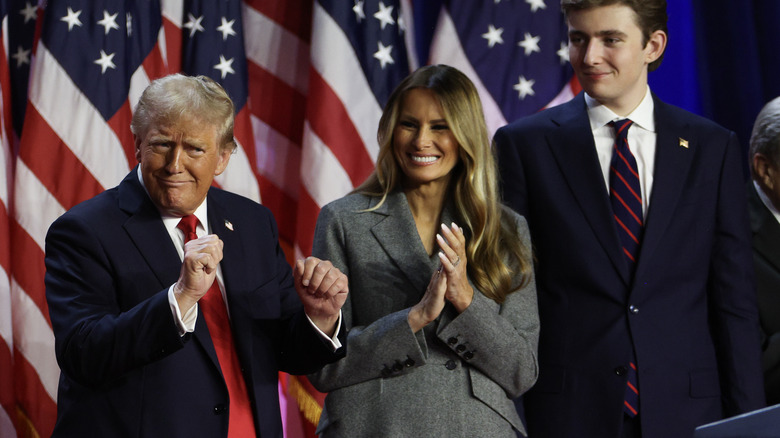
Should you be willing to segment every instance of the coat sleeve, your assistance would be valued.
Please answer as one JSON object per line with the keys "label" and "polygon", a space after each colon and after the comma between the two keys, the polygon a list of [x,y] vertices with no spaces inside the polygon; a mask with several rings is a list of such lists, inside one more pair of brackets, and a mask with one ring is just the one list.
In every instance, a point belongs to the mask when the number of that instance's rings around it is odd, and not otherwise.
{"label": "coat sleeve", "polygon": [[[510,398],[514,398],[526,392],[537,380],[539,371],[537,353],[540,324],[538,312],[535,279],[531,268],[529,281],[519,290],[514,292],[500,305],[479,292],[474,294],[474,299],[468,308],[448,323],[440,325],[436,335],[467,363],[475,367],[504,389]],[[527,248],[531,248],[528,226],[524,218],[511,214],[516,220],[514,225],[522,242]],[[515,284],[520,284],[522,276],[518,269],[514,278]]]}
{"label": "coat sleeve", "polygon": [[[325,366],[320,372],[310,375],[309,379],[319,391],[326,392],[370,380],[385,377],[399,367],[419,366],[424,364],[427,354],[426,342],[422,330],[416,334],[412,332],[407,320],[409,308],[388,314],[365,326],[354,326],[352,315],[352,295],[360,292],[352,289],[342,309],[343,326],[347,331],[347,349],[349,353],[343,360]],[[312,252],[314,256],[330,261],[349,277],[351,268],[356,265],[348,257],[357,255],[347,253],[344,224],[338,210],[329,204],[323,208],[318,218]],[[407,358],[403,364],[396,361],[398,357]]]}
{"label": "coat sleeve", "polygon": [[744,185],[740,166],[739,145],[735,135],[731,133],[725,151],[720,172],[715,230],[712,255],[710,261],[709,291],[712,308],[711,312],[723,391],[724,414],[728,417],[763,407],[765,403],[761,376],[759,328],[755,286],[746,202],[743,190]]}

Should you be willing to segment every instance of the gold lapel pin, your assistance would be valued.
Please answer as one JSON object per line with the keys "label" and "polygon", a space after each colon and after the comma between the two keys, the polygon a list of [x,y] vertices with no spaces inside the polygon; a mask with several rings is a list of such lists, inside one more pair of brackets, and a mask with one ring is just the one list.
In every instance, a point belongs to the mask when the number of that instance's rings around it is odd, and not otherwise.
{"label": "gold lapel pin", "polygon": [[229,230],[232,231],[234,230],[233,225],[230,221],[226,220],[225,219],[224,225],[225,223],[225,227]]}
{"label": "gold lapel pin", "polygon": [[679,138],[679,146],[687,149],[689,146],[688,140],[681,138]]}

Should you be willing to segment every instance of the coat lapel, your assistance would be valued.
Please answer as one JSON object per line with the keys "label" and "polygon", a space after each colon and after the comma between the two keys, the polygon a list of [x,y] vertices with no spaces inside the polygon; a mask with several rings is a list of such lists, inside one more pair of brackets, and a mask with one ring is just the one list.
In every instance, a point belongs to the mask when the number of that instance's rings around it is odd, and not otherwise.
{"label": "coat lapel", "polygon": [[[691,131],[687,123],[683,123],[671,116],[667,105],[654,96],[654,101],[657,132],[654,176],[652,193],[646,217],[645,228],[638,263],[636,275],[641,275],[663,235],[673,218],[678,201],[684,189],[693,158],[700,146]],[[686,147],[681,146],[682,139],[687,141]]]}
{"label": "coat lapel", "polygon": [[[421,266],[429,266],[431,262],[417,233],[415,224],[405,196],[403,192],[397,191],[388,195],[385,203],[378,209],[373,212],[386,217],[373,226],[371,230],[373,235],[385,251],[390,259],[407,278],[414,287],[422,295],[430,280],[430,269],[420,269]],[[371,200],[371,206],[375,206],[376,200]]]}
{"label": "coat lapel", "polygon": [[621,247],[606,187],[597,155],[584,100],[582,93],[565,105],[559,116],[552,120],[559,127],[547,137],[547,143],[583,214],[604,250],[608,255],[613,265],[628,285],[629,277],[628,268],[621,251]]}

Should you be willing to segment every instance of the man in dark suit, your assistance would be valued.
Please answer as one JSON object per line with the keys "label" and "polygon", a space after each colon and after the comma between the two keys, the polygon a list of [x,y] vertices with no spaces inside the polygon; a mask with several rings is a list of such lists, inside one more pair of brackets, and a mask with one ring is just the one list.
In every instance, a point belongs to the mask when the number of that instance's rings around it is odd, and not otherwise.
{"label": "man in dark suit", "polygon": [[759,312],[762,334],[762,363],[764,371],[764,385],[767,403],[771,405],[780,403],[780,98],[776,98],[764,106],[757,117],[753,129],[750,142],[750,159],[752,180],[748,185],[748,201],[752,232],[753,254],[756,276]]}
{"label": "man in dark suit", "polygon": [[245,198],[211,187],[213,177],[223,172],[236,145],[233,139],[233,104],[223,89],[209,78],[172,75],[150,83],[135,109],[132,125],[139,165],[117,186],[71,209],[52,224],[46,239],[46,291],[61,376],[58,392],[58,417],[53,436],[146,437],[283,437],[276,380],[280,370],[295,374],[310,373],[343,356],[340,309],[347,295],[347,278],[329,262],[311,258],[297,262],[292,272],[279,246],[275,221],[267,209]]}
{"label": "man in dark suit", "polygon": [[515,122],[499,130],[495,137],[505,202],[527,218],[535,248],[540,320],[539,382],[523,397],[530,437],[690,437],[698,425],[763,406],[758,325],[754,283],[739,145],[734,134],[711,122],[660,101],[648,90],[647,73],[660,63],[667,41],[665,0],[561,0],[569,29],[569,59],[585,92],[569,102]]}

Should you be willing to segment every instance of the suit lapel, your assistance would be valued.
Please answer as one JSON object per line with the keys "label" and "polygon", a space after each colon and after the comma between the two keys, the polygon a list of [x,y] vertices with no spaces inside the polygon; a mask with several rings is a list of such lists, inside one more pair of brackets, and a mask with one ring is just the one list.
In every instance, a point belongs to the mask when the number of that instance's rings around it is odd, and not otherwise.
{"label": "suit lapel", "polygon": [[604,250],[608,255],[615,268],[627,284],[629,276],[628,268],[623,256],[606,186],[597,155],[584,100],[582,93],[565,105],[560,116],[552,120],[559,128],[551,132],[547,142],[559,167],[576,199],[583,214]]}
{"label": "suit lapel", "polygon": [[751,227],[753,235],[752,241],[754,250],[760,254],[765,259],[774,266],[776,270],[780,271],[780,242],[780,225],[770,211],[768,210],[759,197],[751,180],[749,184],[748,204],[750,213]]}
{"label": "suit lapel", "polygon": [[[666,104],[654,97],[657,138],[656,147],[655,164],[652,193],[648,209],[642,245],[639,257],[636,275],[642,275],[644,268],[673,218],[678,201],[684,189],[693,158],[699,146],[688,125],[671,116]],[[681,140],[687,140],[687,147],[681,146]]]}
{"label": "suit lapel", "polygon": [[[416,231],[416,226],[405,196],[402,192],[398,191],[390,194],[383,205],[373,212],[386,217],[373,226],[371,230],[373,235],[385,251],[390,259],[407,278],[416,290],[420,291],[420,297],[430,281],[430,271],[426,269],[420,269],[421,266],[429,266],[431,262]],[[372,200],[372,206],[377,202]]]}
{"label": "suit lapel", "polygon": [[122,227],[138,249],[162,287],[171,286],[177,279],[182,265],[174,245],[170,241],[170,237],[162,222],[159,212],[156,208],[138,180],[135,167],[119,186],[119,207],[128,214],[128,218]]}

